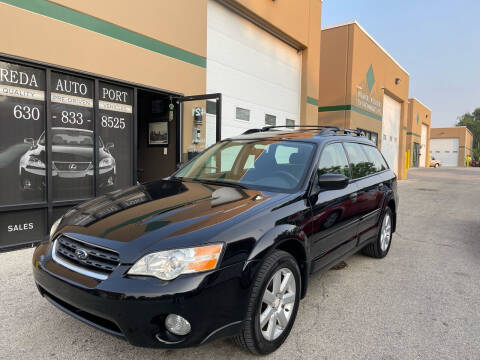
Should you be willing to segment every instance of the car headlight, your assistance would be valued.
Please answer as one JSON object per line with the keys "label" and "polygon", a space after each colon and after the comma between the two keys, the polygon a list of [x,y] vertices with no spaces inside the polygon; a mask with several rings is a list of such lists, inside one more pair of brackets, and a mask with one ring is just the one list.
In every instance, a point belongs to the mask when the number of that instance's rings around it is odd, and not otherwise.
{"label": "car headlight", "polygon": [[113,165],[113,158],[109,157],[102,159],[99,164],[99,167],[108,167]]}
{"label": "car headlight", "polygon": [[56,232],[60,223],[61,222],[63,217],[61,217],[55,221],[52,226],[50,230],[50,240]]}
{"label": "car headlight", "polygon": [[182,274],[201,272],[215,269],[222,251],[223,244],[215,244],[200,247],[188,248],[163,251],[149,254],[143,257],[134,264],[128,272],[129,275],[140,275],[157,277],[162,280],[172,280]]}
{"label": "car headlight", "polygon": [[40,168],[45,168],[45,164],[38,158],[35,156],[29,156],[27,160],[27,166],[30,166]]}

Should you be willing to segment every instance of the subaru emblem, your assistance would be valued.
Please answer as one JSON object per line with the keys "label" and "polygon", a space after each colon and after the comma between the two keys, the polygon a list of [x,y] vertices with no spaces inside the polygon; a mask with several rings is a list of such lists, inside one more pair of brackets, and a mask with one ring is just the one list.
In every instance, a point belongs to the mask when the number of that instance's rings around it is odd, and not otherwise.
{"label": "subaru emblem", "polygon": [[87,259],[88,255],[87,251],[83,249],[76,249],[75,254],[75,255],[79,260],[83,260]]}
{"label": "subaru emblem", "polygon": [[70,163],[69,168],[71,170],[75,170],[77,169],[77,165],[74,163]]}

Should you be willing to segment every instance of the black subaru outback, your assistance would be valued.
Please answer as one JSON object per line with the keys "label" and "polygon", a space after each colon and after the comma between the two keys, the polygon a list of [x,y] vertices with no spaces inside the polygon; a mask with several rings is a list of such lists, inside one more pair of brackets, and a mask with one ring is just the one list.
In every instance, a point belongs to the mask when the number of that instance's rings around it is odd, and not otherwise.
{"label": "black subaru outback", "polygon": [[342,259],[359,251],[376,258],[387,256],[395,229],[398,200],[396,178],[373,143],[351,131],[336,128],[311,126],[291,129],[269,128],[250,130],[246,134],[219,142],[203,152],[167,179],[151,182],[108,194],[77,206],[69,211],[53,225],[49,242],[40,244],[33,255],[34,277],[40,293],[54,305],[83,322],[140,346],[177,348],[197,345],[222,337],[234,337],[239,345],[254,353],[267,354],[277,349],[286,339],[294,323],[300,299],[306,296],[309,275],[316,271],[327,270]]}

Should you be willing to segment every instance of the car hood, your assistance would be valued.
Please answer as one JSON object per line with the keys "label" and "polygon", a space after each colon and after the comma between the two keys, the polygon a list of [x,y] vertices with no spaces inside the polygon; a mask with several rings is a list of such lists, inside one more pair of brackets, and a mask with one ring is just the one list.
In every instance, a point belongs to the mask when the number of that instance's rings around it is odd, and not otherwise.
{"label": "car hood", "polygon": [[77,206],[66,213],[59,228],[61,232],[79,239],[116,250],[120,253],[121,261],[127,263],[136,260],[139,256],[152,251],[192,246],[217,241],[225,241],[224,233],[262,211],[270,208],[273,204],[286,198],[288,194],[273,193],[227,186],[212,185],[198,182],[187,182],[175,180],[160,180],[108,194]]}
{"label": "car hood", "polygon": [[93,146],[76,146],[56,145],[52,145],[52,157],[54,161],[92,161],[93,155]]}

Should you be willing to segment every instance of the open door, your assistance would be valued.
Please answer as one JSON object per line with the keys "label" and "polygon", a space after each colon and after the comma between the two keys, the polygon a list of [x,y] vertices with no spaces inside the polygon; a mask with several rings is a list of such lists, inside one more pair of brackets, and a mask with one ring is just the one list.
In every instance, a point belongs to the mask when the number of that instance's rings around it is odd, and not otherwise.
{"label": "open door", "polygon": [[207,94],[179,97],[175,97],[175,100],[179,106],[179,122],[182,127],[180,132],[181,140],[181,155],[179,158],[179,163],[183,163],[193,158],[199,153],[210,146],[221,140],[221,125],[222,95],[219,93]]}

